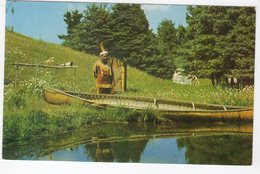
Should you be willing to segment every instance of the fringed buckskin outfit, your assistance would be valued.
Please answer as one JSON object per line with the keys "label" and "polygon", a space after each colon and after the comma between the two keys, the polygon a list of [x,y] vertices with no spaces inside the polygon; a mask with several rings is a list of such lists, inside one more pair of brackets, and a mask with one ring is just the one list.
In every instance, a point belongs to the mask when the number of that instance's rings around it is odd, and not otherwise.
{"label": "fringed buckskin outfit", "polygon": [[112,67],[108,61],[105,65],[102,61],[97,61],[94,66],[94,76],[96,79],[96,86],[98,90],[98,93],[110,93],[112,92],[113,84],[113,71]]}

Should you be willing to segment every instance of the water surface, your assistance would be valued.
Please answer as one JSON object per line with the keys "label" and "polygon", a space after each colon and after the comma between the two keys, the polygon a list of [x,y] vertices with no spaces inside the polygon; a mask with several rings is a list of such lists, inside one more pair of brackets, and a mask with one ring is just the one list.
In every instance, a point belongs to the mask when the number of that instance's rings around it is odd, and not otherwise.
{"label": "water surface", "polygon": [[87,126],[75,131],[60,135],[55,135],[28,142],[22,142],[4,145],[3,152],[3,158],[8,159],[35,160],[81,161],[108,162],[124,162],[147,163],[162,163],[185,164],[212,164],[235,165],[250,165],[252,161],[252,124],[218,123],[176,123],[168,125],[142,124],[104,124]]}

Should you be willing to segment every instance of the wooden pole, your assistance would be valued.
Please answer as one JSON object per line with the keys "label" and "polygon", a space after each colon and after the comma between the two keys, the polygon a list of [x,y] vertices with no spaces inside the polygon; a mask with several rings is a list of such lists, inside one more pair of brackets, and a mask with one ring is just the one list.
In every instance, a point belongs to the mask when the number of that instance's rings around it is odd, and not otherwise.
{"label": "wooden pole", "polygon": [[[35,84],[35,88],[37,86],[38,80],[38,66],[36,66],[36,73]],[[36,65],[38,65],[38,59],[36,57]]]}
{"label": "wooden pole", "polygon": [[127,64],[125,63],[124,62],[122,68],[121,72],[122,86],[122,91],[123,93],[126,92],[127,86]]}
{"label": "wooden pole", "polygon": [[31,67],[38,67],[39,69],[39,67],[43,68],[47,68],[62,69],[73,68],[77,68],[77,66],[63,66],[57,65],[59,66],[55,65],[57,66],[53,65],[49,65],[39,64],[35,64],[21,63],[13,63],[12,65],[26,66]]}
{"label": "wooden pole", "polygon": [[76,77],[77,73],[76,72],[76,68],[74,68],[74,90],[75,92],[76,84]]}
{"label": "wooden pole", "polygon": [[125,91],[124,88],[125,90],[125,74],[124,76],[125,72],[125,68],[123,65],[121,68],[121,86],[123,94]]}
{"label": "wooden pole", "polygon": [[124,92],[126,92],[127,88],[127,63],[122,64],[124,65]]}
{"label": "wooden pole", "polygon": [[19,65],[14,66],[16,67],[16,72],[15,85],[15,89],[18,85],[18,77],[19,73],[18,75],[19,71]]}

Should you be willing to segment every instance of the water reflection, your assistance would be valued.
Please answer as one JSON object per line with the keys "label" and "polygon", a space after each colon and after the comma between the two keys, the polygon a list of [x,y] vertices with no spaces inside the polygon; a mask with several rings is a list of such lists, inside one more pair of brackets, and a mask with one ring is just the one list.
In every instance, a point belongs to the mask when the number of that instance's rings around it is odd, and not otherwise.
{"label": "water reflection", "polygon": [[246,165],[251,164],[252,152],[252,124],[202,123],[194,123],[176,123],[173,125],[133,124],[118,124],[94,125],[85,127],[80,130],[60,135],[43,138],[29,142],[22,142],[13,144],[5,145],[3,149],[3,157],[6,159],[22,159],[45,160],[87,161],[108,162],[140,162],[144,163],[148,162],[163,163],[198,164],[241,164]]}
{"label": "water reflection", "polygon": [[179,148],[185,148],[186,150],[185,157],[188,164],[217,164],[228,165],[226,164],[235,165],[250,165],[252,161],[252,136],[244,135],[225,135],[221,136],[212,136],[193,138],[182,138],[177,140]]}
{"label": "water reflection", "polygon": [[99,144],[100,143],[87,145],[85,147],[87,155],[94,161],[111,162],[140,162],[141,156],[145,148],[148,141],[149,140],[143,140],[139,141],[128,141],[107,143],[103,143]]}

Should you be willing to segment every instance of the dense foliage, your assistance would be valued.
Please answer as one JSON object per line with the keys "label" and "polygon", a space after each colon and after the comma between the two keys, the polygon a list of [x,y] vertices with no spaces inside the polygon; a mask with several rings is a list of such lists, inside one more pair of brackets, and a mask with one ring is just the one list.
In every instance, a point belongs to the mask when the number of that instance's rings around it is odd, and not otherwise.
{"label": "dense foliage", "polygon": [[186,70],[193,71],[200,76],[211,78],[213,84],[220,82],[224,77],[231,76],[237,77],[246,83],[253,83],[254,66],[255,36],[255,9],[248,7],[229,7],[207,6],[190,7],[188,9],[187,21],[188,25],[186,35],[186,41],[179,51],[179,59],[186,61],[180,61]]}
{"label": "dense foliage", "polygon": [[[74,49],[98,55],[100,50],[98,44],[103,42],[110,55],[119,59],[130,65],[146,71],[151,74],[157,76],[170,78],[172,74],[173,70],[165,76],[164,73],[173,67],[174,67],[174,64],[169,64],[168,61],[164,62],[165,58],[160,53],[160,49],[158,46],[159,41],[157,37],[149,28],[149,23],[140,5],[132,4],[117,4],[109,7],[102,4],[93,4],[88,6],[83,15],[83,20],[76,26],[70,24],[71,20],[68,19],[67,13],[72,13],[69,17],[73,16],[77,17],[79,15],[75,11],[67,12],[64,17],[64,20],[68,26],[73,26],[70,30],[68,29],[67,35],[61,35],[60,38],[64,40],[63,45],[68,46]],[[72,33],[69,31],[75,31]],[[161,62],[161,65],[157,64]]]}
{"label": "dense foliage", "polygon": [[[252,7],[235,7],[213,6],[188,6],[186,20],[187,26],[177,26],[170,20],[165,19],[159,24],[157,34],[153,33],[149,28],[149,23],[140,5],[132,4],[117,4],[108,6],[101,4],[92,4],[85,10],[84,14],[80,14],[76,11],[67,12],[63,17],[68,26],[67,34],[59,37],[64,40],[63,44],[72,48],[94,54],[99,54],[98,44],[103,41],[106,47],[112,56],[116,57],[137,68],[145,71],[153,75],[164,78],[170,78],[177,68],[181,68],[200,77],[211,78],[213,85],[222,81],[229,77],[235,77],[239,79],[246,85],[253,83],[254,66],[255,36],[255,9]],[[82,16],[84,20],[80,20]]]}

